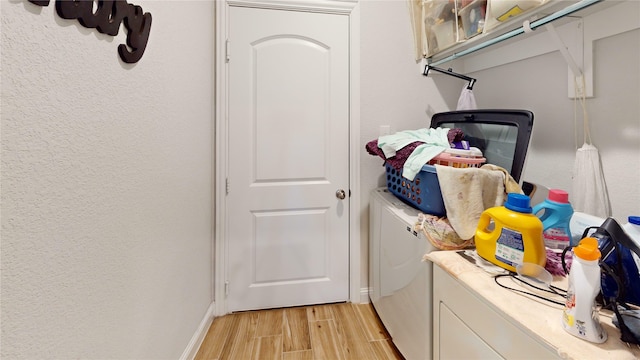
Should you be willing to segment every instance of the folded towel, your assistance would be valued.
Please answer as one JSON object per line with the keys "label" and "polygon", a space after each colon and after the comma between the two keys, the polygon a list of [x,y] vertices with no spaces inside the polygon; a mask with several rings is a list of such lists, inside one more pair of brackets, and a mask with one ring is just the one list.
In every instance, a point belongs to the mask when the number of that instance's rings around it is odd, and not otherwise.
{"label": "folded towel", "polygon": [[466,240],[474,237],[481,213],[488,208],[502,205],[506,199],[505,184],[505,175],[500,171],[478,168],[456,168],[447,166],[435,165],[437,175],[449,223],[461,239]]}

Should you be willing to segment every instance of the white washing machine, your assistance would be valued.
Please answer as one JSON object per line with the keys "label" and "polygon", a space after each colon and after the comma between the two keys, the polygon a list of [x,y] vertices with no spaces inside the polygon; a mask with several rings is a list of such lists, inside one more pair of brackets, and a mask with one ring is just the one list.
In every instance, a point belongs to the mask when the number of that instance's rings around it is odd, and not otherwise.
{"label": "white washing machine", "polygon": [[[370,204],[369,277],[370,288],[369,295],[375,309],[390,334],[395,345],[407,360],[432,359],[432,263],[422,261],[423,255],[435,249],[423,235],[411,231],[420,211],[401,201],[384,188],[372,191]],[[521,174],[533,125],[533,113],[527,110],[475,110],[455,111],[433,114],[430,127],[461,128],[470,145],[481,149],[488,163],[495,164],[507,169],[516,181],[520,181]]]}
{"label": "white washing machine", "polygon": [[421,234],[412,230],[420,211],[399,200],[385,188],[372,190],[370,206],[369,259],[369,296],[377,313],[390,335],[395,346],[407,360],[432,359],[432,262],[422,262],[423,254],[437,249]]}

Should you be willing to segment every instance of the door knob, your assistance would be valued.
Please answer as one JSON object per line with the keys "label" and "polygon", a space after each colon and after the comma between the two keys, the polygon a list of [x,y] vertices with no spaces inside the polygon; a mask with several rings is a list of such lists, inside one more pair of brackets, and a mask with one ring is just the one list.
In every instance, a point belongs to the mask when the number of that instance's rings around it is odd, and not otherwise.
{"label": "door knob", "polygon": [[341,200],[345,199],[346,195],[345,191],[342,189],[340,189],[336,191],[336,197]]}

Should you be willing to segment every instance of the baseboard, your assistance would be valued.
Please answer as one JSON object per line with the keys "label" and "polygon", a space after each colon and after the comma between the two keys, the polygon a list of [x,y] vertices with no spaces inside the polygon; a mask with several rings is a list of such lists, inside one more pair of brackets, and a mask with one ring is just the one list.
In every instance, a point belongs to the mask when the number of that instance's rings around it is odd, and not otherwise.
{"label": "baseboard", "polygon": [[360,291],[360,303],[368,303],[370,302],[369,293],[369,289],[368,287],[366,288],[361,288]]}
{"label": "baseboard", "polygon": [[209,306],[198,328],[194,334],[187,347],[180,358],[180,360],[193,360],[195,357],[201,345],[212,322],[214,317],[215,302],[212,302]]}

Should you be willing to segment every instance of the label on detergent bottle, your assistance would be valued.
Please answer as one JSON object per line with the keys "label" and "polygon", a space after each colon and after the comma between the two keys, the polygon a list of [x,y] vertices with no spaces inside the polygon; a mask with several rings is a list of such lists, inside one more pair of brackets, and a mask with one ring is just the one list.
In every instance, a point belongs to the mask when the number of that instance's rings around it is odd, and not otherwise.
{"label": "label on detergent bottle", "polygon": [[544,230],[543,235],[544,241],[546,246],[552,249],[563,249],[570,245],[570,241],[571,239],[563,228],[555,227]]}
{"label": "label on detergent bottle", "polygon": [[514,267],[523,262],[524,254],[524,245],[523,238],[521,233],[507,228],[502,228],[501,233],[496,244],[496,251],[495,258],[509,265]]}
{"label": "label on detergent bottle", "polygon": [[573,328],[575,324],[575,315],[574,317],[575,309],[575,295],[574,290],[572,284],[569,284],[569,288],[567,289],[567,293],[565,301],[565,308],[563,311],[563,321],[565,325],[569,328]]}

